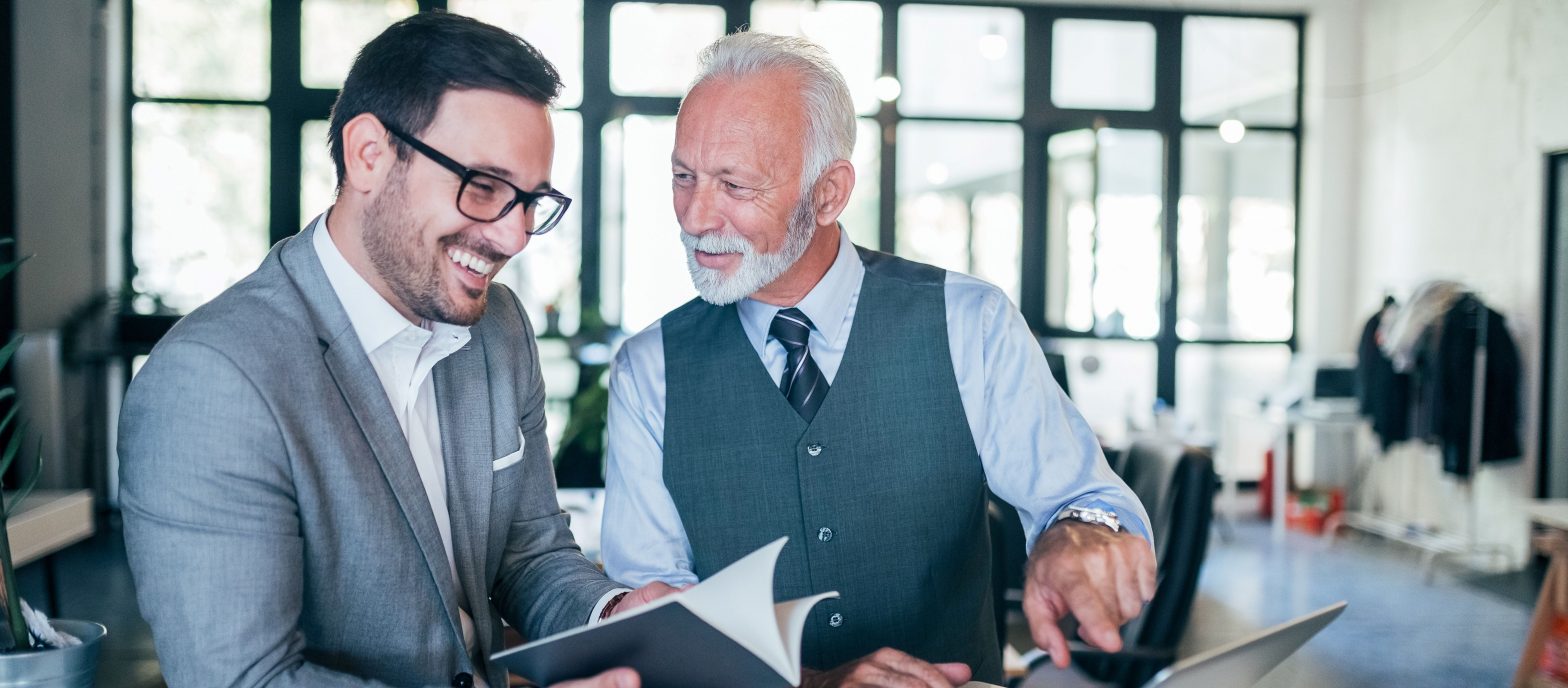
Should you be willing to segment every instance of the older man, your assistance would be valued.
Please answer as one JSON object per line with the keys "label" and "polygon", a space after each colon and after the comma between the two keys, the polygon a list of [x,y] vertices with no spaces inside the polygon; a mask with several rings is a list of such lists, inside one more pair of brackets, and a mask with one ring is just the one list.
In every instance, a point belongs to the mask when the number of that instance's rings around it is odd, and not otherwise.
{"label": "older man", "polygon": [[971,678],[1002,681],[990,590],[986,486],[1016,506],[1031,536],[1025,608],[1035,640],[1064,666],[1069,654],[1056,622],[1070,612],[1080,620],[1086,640],[1108,650],[1119,648],[1118,626],[1137,614],[1155,586],[1144,511],[1106,464],[1093,434],[1057,386],[1020,314],[997,288],[971,277],[855,247],[836,221],[854,188],[854,112],[844,80],[819,47],[800,39],[744,32],[723,38],[703,52],[703,71],[681,105],[672,160],[674,201],[698,298],[627,341],[617,356],[611,386],[609,464],[604,551],[608,572],[623,583],[691,583],[782,534],[792,538],[779,561],[774,588],[781,599],[838,589],[843,597],[820,604],[807,626],[804,659],[814,685],[956,685]]}

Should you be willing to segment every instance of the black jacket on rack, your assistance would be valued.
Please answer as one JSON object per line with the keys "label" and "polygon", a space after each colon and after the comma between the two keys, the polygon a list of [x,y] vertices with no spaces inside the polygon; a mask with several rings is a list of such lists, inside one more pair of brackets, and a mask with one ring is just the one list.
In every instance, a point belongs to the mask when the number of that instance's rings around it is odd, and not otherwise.
{"label": "black jacket on rack", "polygon": [[1501,315],[1484,304],[1474,295],[1466,294],[1453,304],[1426,339],[1426,350],[1418,357],[1420,382],[1417,403],[1418,423],[1442,449],[1444,471],[1459,476],[1469,476],[1475,378],[1475,358],[1480,324],[1485,321],[1487,352],[1480,461],[1486,462],[1518,458],[1522,453],[1518,430],[1521,408],[1521,364],[1519,352]]}
{"label": "black jacket on rack", "polygon": [[1379,347],[1377,335],[1382,319],[1391,315],[1394,304],[1391,298],[1364,326],[1359,344],[1356,376],[1358,401],[1362,415],[1368,418],[1385,452],[1392,444],[1410,439],[1410,415],[1411,375],[1395,371],[1392,361]]}

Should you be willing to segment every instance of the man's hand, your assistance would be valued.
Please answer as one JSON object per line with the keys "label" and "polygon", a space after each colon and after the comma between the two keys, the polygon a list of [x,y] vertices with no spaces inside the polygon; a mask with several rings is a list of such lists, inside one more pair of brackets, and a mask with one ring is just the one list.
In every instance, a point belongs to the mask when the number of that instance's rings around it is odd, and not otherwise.
{"label": "man's hand", "polygon": [[802,688],[952,688],[968,682],[971,676],[971,669],[963,663],[930,664],[892,648],[883,648],[869,655],[826,672],[807,672],[802,682]]}
{"label": "man's hand", "polygon": [[1120,627],[1138,615],[1155,590],[1156,573],[1153,552],[1148,542],[1135,533],[1115,532],[1101,525],[1061,520],[1043,532],[1028,563],[1023,606],[1035,644],[1049,652],[1054,664],[1065,669],[1071,661],[1066,639],[1057,622],[1071,612],[1080,624],[1079,635],[1092,645],[1112,653],[1121,649]]}
{"label": "man's hand", "polygon": [[[619,601],[615,602],[606,615],[611,616],[625,612],[653,601],[667,595],[679,592],[690,586],[684,586],[677,588],[661,582],[653,582],[643,587],[625,594]],[[619,684],[605,684],[606,686]]]}
{"label": "man's hand", "polygon": [[636,672],[630,669],[620,668],[610,670],[588,679],[583,679],[554,684],[551,688],[640,688],[640,678]]}

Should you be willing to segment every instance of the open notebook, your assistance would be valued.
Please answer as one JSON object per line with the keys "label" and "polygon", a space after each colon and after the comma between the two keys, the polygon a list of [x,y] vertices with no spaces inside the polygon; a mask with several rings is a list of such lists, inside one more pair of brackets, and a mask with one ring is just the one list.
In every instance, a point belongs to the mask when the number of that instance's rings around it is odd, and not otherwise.
{"label": "open notebook", "polygon": [[788,538],[780,538],[739,560],[695,586],[594,625],[581,627],[492,655],[491,660],[539,685],[586,677],[614,667],[631,667],[640,673],[643,688],[713,688],[795,686],[800,683],[800,639],[810,609],[821,600],[839,596],[835,591],[775,604],[773,597],[774,565]]}

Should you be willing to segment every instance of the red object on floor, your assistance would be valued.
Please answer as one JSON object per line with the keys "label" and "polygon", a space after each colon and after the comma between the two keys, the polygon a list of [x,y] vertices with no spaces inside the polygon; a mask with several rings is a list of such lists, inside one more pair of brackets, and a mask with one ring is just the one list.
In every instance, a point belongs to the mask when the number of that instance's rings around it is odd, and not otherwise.
{"label": "red object on floor", "polygon": [[1274,451],[1271,447],[1265,452],[1263,472],[1259,482],[1259,513],[1262,519],[1268,520],[1272,518],[1273,500],[1273,457]]}

